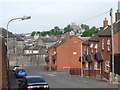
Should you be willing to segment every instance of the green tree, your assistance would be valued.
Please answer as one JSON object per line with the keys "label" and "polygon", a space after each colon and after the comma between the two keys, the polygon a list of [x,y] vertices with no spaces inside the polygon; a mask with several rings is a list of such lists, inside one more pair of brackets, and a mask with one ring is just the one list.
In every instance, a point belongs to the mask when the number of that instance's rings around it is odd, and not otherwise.
{"label": "green tree", "polygon": [[36,33],[36,31],[33,31],[31,34],[31,36],[34,36]]}
{"label": "green tree", "polygon": [[89,26],[85,24],[81,24],[81,28],[84,28],[85,30],[89,30]]}
{"label": "green tree", "polygon": [[100,30],[94,26],[90,29],[89,30],[85,30],[82,35],[82,37],[91,37],[92,35],[97,33],[101,31]]}
{"label": "green tree", "polygon": [[38,32],[36,33],[40,35],[42,33],[40,31],[36,31]]}
{"label": "green tree", "polygon": [[71,32],[73,29],[69,26],[71,25],[66,25],[68,26],[64,28],[64,33],[69,32]]}

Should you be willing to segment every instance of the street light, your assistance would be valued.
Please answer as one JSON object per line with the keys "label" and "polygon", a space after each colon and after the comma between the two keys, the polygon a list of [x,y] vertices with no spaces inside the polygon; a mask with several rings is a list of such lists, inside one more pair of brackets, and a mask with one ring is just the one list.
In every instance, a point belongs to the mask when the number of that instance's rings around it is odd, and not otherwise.
{"label": "street light", "polygon": [[8,37],[9,33],[8,35],[9,30],[8,32],[8,27],[11,21],[20,19],[23,20],[27,20],[31,18],[31,16],[22,16],[24,17],[14,18],[8,21],[7,26],[7,72],[8,78],[7,76],[8,80],[8,90],[10,90],[9,81],[9,54],[8,41],[9,35]]}

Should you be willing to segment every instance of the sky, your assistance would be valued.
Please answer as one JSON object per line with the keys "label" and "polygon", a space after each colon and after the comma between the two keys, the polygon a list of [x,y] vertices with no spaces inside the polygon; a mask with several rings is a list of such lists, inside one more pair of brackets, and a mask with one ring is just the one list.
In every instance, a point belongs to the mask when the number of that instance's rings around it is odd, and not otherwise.
{"label": "sky", "polygon": [[[8,21],[14,18],[16,18],[26,16],[31,16],[31,19],[27,20],[20,20],[20,19],[10,22],[8,30],[14,33],[30,33],[34,31],[48,31],[50,30],[56,26],[60,27],[62,29],[69,24],[70,24],[73,22],[80,26],[82,23],[85,24],[89,25],[90,27],[94,26],[98,27],[102,27],[104,18],[107,18],[109,21],[109,25],[110,23],[109,9],[113,8],[113,16],[115,16],[115,13],[118,8],[118,0],[0,0],[0,27],[6,28]],[[114,22],[114,19],[113,20]]]}

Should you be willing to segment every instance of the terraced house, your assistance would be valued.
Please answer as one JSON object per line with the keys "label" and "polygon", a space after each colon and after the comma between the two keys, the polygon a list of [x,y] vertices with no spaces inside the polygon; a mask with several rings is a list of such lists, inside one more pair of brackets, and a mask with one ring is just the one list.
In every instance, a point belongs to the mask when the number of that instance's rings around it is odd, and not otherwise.
{"label": "terraced house", "polygon": [[[112,79],[109,77],[111,77],[110,73],[112,68],[111,69],[112,65],[111,63],[112,59],[111,61],[112,48],[111,31],[111,26],[108,26],[108,22],[106,18],[103,23],[104,23],[103,26],[104,24],[104,29],[100,32],[92,37],[87,41],[83,43],[83,53],[84,61],[82,69],[84,69],[83,72],[84,75],[89,76],[99,75],[108,80]],[[114,41],[114,47],[115,49],[114,54],[116,55],[120,54],[120,47],[119,49],[120,45],[120,13],[118,10],[117,13],[115,15],[115,23],[113,25]],[[118,74],[120,73],[116,73],[115,76],[116,81],[118,81]],[[119,62],[120,60],[115,59],[115,61],[116,61],[120,64]],[[115,64],[115,67],[119,65],[117,64]],[[117,68],[120,68],[118,67],[114,69],[116,70],[114,71],[116,71]]]}
{"label": "terraced house", "polygon": [[46,57],[46,61],[50,69],[57,70],[67,70],[71,68],[78,68],[82,67],[79,65],[81,65],[79,61],[79,57],[81,56],[81,45],[84,41],[84,39],[83,38],[79,38],[75,36],[71,36],[68,34],[67,33],[65,38],[59,37],[57,43],[54,44],[54,45],[50,47],[48,53],[50,54],[48,55],[50,56]]}

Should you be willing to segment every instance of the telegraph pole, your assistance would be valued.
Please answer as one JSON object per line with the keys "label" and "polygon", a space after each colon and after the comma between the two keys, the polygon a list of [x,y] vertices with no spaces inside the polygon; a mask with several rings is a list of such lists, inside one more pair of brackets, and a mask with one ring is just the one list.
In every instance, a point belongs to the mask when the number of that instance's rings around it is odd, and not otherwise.
{"label": "telegraph pole", "polygon": [[114,69],[114,39],[113,26],[113,11],[112,7],[110,11],[111,23],[111,32],[112,44],[112,77],[111,75],[112,79],[112,83],[113,82],[115,81],[115,77],[114,74],[115,76]]}

